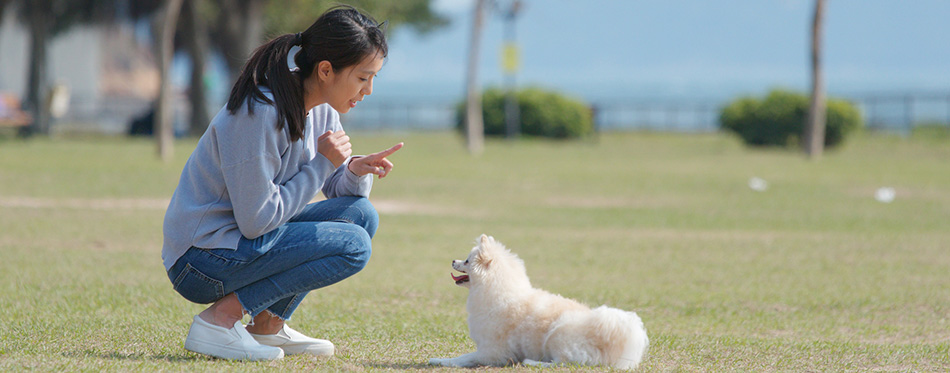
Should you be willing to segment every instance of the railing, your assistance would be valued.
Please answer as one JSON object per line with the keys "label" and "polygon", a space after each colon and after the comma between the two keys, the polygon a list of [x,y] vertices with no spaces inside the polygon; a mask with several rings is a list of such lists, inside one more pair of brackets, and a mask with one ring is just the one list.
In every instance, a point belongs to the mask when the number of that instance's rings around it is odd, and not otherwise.
{"label": "railing", "polygon": [[[670,99],[653,101],[645,100],[594,102],[591,107],[595,128],[599,131],[713,132],[719,130],[719,112],[726,103],[708,100]],[[921,124],[950,126],[950,92],[944,93],[921,93],[858,95],[846,98],[856,105],[861,112],[867,128],[874,131],[908,133]],[[380,101],[361,104],[359,109],[345,115],[343,119],[348,127],[371,130],[385,129],[444,130],[453,128],[456,124],[456,108],[454,104],[434,101]]]}
{"label": "railing", "polygon": [[[651,101],[645,100],[594,102],[591,107],[595,128],[599,131],[715,132],[719,130],[719,112],[725,103],[707,100],[671,99]],[[363,101],[358,108],[341,117],[347,128],[363,130],[450,130],[456,126],[456,104],[443,97],[417,100],[393,99],[379,99]],[[876,131],[896,132],[906,134],[921,124],[950,126],[950,92],[942,93],[923,93],[856,95],[849,98],[861,110],[867,128]],[[88,100],[77,96],[72,102],[69,112],[53,126],[80,126],[84,131],[114,134],[126,133],[131,120],[147,111],[151,103],[145,100],[128,98]],[[189,108],[185,98],[177,97],[175,115],[177,132],[185,132]],[[211,111],[216,114],[218,107]]]}
{"label": "railing", "polygon": [[719,110],[719,105],[708,101],[671,100],[669,101],[646,101],[624,102],[596,103],[591,106],[595,129],[599,131],[627,131],[631,130],[642,131],[673,132],[716,132],[719,128],[718,120]]}
{"label": "railing", "polygon": [[852,100],[861,110],[865,120],[866,127],[873,130],[894,131],[906,134],[911,132],[914,127],[921,125],[939,125],[950,126],[950,92],[940,93],[924,92],[916,93],[894,94],[880,94],[856,96]]}
{"label": "railing", "polygon": [[396,129],[401,130],[446,130],[454,127],[456,122],[456,106],[450,103],[431,100],[406,101],[382,100],[374,100],[361,102],[358,108],[342,116],[341,120],[349,128],[364,130]]}

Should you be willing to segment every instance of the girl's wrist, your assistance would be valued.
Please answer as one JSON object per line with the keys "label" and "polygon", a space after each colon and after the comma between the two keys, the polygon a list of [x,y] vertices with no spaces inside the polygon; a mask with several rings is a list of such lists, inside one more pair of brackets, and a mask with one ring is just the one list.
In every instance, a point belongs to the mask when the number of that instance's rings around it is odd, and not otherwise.
{"label": "girl's wrist", "polygon": [[357,176],[361,176],[354,168],[354,161],[362,156],[353,156],[349,161],[348,165],[347,166],[348,171],[352,173]]}

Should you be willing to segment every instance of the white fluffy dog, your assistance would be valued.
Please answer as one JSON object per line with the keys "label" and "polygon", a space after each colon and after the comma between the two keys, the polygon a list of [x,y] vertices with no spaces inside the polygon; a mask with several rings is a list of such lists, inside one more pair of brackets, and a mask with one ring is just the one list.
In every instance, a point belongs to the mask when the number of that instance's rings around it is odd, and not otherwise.
{"label": "white fluffy dog", "polygon": [[635,369],[644,356],[649,342],[642,322],[636,313],[603,306],[594,309],[564,297],[533,288],[526,273],[524,262],[491,237],[482,234],[467,259],[453,261],[452,267],[463,275],[452,277],[456,284],[469,289],[467,304],[469,332],[477,347],[477,351],[454,358],[430,359],[429,364],[455,367],[504,366],[521,362],[527,365],[547,365],[563,363],[573,363],[591,365],[605,365],[622,369]]}

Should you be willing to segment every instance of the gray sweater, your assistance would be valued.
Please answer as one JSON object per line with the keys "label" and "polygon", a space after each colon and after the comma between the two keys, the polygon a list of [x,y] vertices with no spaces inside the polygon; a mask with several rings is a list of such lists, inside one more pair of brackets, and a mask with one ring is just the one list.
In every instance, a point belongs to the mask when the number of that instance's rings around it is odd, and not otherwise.
{"label": "gray sweater", "polygon": [[[342,196],[368,196],[372,186],[372,174],[358,177],[346,168],[351,158],[335,169],[331,162],[317,151],[316,137],[325,132],[342,130],[338,113],[325,103],[308,111],[303,139],[291,143],[287,125],[280,131],[276,130],[276,108],[253,100],[254,114],[249,115],[246,104],[232,115],[224,108],[215,116],[185,165],[164,219],[163,263],[167,271],[190,247],[236,249],[241,236],[254,239],[282,225],[298,213],[322,190],[327,199]],[[273,98],[269,91],[264,90],[266,96]]]}

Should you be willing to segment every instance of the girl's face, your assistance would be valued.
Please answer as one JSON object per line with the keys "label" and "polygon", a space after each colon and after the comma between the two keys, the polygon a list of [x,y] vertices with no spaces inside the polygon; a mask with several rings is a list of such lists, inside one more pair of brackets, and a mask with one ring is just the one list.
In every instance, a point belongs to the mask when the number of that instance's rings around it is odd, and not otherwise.
{"label": "girl's face", "polygon": [[324,90],[327,103],[340,113],[346,113],[357,105],[364,97],[372,93],[374,79],[384,63],[383,55],[377,53],[366,57],[361,63],[334,72],[332,68],[326,74],[327,78]]}

